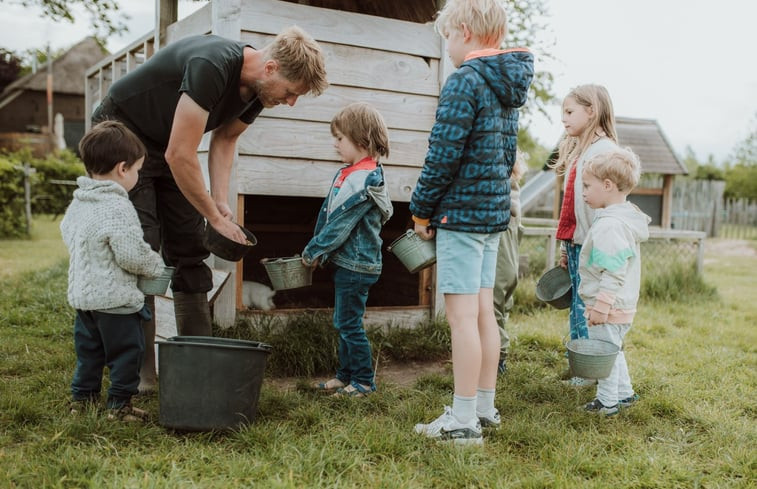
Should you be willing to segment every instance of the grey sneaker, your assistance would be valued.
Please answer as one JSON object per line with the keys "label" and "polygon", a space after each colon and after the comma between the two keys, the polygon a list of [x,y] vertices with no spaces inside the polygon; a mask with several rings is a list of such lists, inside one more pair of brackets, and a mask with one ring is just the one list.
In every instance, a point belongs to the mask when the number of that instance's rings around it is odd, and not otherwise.
{"label": "grey sneaker", "polygon": [[619,408],[627,408],[631,406],[637,402],[640,398],[639,394],[634,393],[633,395],[621,400],[619,400],[618,404]]}
{"label": "grey sneaker", "polygon": [[451,407],[445,405],[443,414],[429,424],[416,424],[414,428],[415,432],[441,441],[448,441],[456,444],[465,445],[482,445],[483,441],[481,429],[481,424],[476,417],[468,423],[463,423],[459,422],[452,413]]}
{"label": "grey sneaker", "polygon": [[594,399],[594,400],[584,405],[581,409],[587,412],[598,414],[604,416],[612,416],[617,414],[619,410],[618,404],[609,407],[602,404],[598,399]]}
{"label": "grey sneaker", "polygon": [[597,379],[587,379],[579,377],[573,377],[567,380],[561,381],[566,385],[574,387],[586,387],[593,386],[597,384]]}
{"label": "grey sneaker", "polygon": [[499,412],[495,407],[493,411],[487,414],[481,414],[477,412],[477,416],[479,421],[482,428],[487,427],[497,428],[501,425],[501,420]]}

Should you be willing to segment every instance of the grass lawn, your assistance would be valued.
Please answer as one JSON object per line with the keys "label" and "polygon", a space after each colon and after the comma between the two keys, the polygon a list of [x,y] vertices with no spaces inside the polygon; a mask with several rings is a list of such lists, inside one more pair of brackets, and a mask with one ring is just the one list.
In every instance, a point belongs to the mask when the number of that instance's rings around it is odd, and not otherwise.
{"label": "grass lawn", "polygon": [[59,227],[62,215],[54,219],[50,216],[36,216],[32,222],[31,237],[26,240],[16,240],[0,239],[0,280],[9,278],[21,274],[19,273],[45,269],[69,257],[62,241]]}
{"label": "grass lawn", "polygon": [[[412,434],[413,423],[432,420],[451,399],[452,375],[425,375],[410,387],[380,383],[378,393],[366,399],[338,399],[320,396],[305,389],[283,390],[265,381],[259,405],[259,417],[253,424],[233,433],[172,433],[153,422],[140,426],[110,422],[97,410],[72,418],[67,411],[68,390],[75,359],[72,346],[72,312],[66,303],[66,264],[53,259],[27,273],[0,276],[0,488],[225,488],[248,487],[283,488],[317,487],[448,488],[474,487],[531,488],[752,488],[757,478],[757,284],[754,280],[757,254],[734,256],[719,252],[706,254],[705,279],[719,289],[717,298],[695,297],[685,302],[644,301],[628,339],[627,358],[640,403],[609,420],[578,412],[575,408],[593,397],[593,390],[575,390],[558,382],[566,364],[561,343],[566,329],[567,312],[543,309],[513,318],[514,340],[507,373],[499,382],[496,400],[504,421],[498,431],[485,431],[485,446],[480,449],[460,449],[424,439]],[[158,414],[157,397],[138,398],[136,404]],[[19,243],[35,256],[33,243]]]}

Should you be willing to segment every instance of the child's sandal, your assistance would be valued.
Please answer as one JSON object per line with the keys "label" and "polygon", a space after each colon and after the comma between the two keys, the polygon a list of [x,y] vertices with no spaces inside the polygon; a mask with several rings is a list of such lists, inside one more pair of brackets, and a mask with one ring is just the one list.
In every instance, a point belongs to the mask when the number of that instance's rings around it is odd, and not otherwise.
{"label": "child's sandal", "polygon": [[345,387],[337,389],[334,396],[355,397],[366,397],[372,393],[376,388],[367,387],[355,382],[353,382]]}
{"label": "child's sandal", "polygon": [[145,411],[128,404],[116,409],[111,409],[107,417],[108,420],[118,420],[126,422],[145,422],[148,418],[148,413]]}
{"label": "child's sandal", "polygon": [[330,392],[336,391],[339,389],[343,388],[347,385],[337,378],[333,378],[327,381],[317,383],[313,386],[317,391]]}

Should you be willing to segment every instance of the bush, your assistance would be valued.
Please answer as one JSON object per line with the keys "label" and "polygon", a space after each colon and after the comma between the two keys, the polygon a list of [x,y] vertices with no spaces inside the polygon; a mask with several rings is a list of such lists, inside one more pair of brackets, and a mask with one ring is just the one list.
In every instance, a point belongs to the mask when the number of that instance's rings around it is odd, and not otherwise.
{"label": "bush", "polygon": [[655,262],[653,271],[651,265],[645,268],[642,274],[642,282],[640,296],[651,300],[683,302],[699,298],[714,298],[717,292],[715,287],[705,283],[702,276],[697,273],[696,266],[675,261],[665,266]]}
{"label": "bush", "polygon": [[30,150],[26,149],[0,156],[0,237],[22,237],[26,232],[24,182],[23,172],[18,168],[28,162],[36,171],[31,177],[32,213],[58,215],[63,213],[71,201],[74,187],[53,183],[52,180],[74,181],[77,177],[85,174],[84,166],[72,152],[65,150],[54,153],[43,159],[34,158]]}
{"label": "bush", "polygon": [[26,233],[26,227],[24,193],[23,172],[17,168],[18,162],[8,159],[4,157],[0,157],[0,237],[6,238],[21,237]]}

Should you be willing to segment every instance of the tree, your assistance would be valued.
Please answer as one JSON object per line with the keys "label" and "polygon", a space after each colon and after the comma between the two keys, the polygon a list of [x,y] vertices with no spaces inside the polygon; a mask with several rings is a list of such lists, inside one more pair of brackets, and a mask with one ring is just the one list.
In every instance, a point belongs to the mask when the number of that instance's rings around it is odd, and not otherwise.
{"label": "tree", "polygon": [[[25,7],[37,7],[41,9],[43,16],[55,21],[67,21],[73,23],[74,19],[73,9],[77,6],[83,7],[90,15],[93,35],[101,41],[114,34],[122,33],[127,30],[125,23],[115,16],[119,14],[121,18],[129,18],[124,14],[120,14],[117,0],[17,0]],[[0,0],[1,5],[9,0]]]}
{"label": "tree", "polygon": [[725,174],[726,185],[725,196],[729,198],[757,200],[757,116],[756,114],[752,130],[735,148],[732,158],[733,163],[728,165]]}
{"label": "tree", "polygon": [[16,80],[21,72],[22,62],[20,58],[13,52],[3,48],[0,48],[0,93],[11,83]]}

